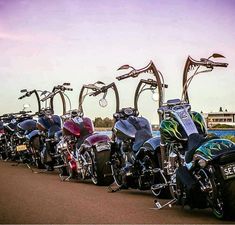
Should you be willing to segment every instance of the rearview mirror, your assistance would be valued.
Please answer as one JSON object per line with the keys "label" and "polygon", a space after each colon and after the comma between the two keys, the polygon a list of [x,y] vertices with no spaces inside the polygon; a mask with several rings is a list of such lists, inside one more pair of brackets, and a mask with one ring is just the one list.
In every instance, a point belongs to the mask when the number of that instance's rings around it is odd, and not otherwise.
{"label": "rearview mirror", "polygon": [[70,86],[70,83],[63,83],[63,86]]}
{"label": "rearview mirror", "polygon": [[108,105],[108,103],[106,99],[104,98],[103,98],[99,100],[99,105],[104,108]]}
{"label": "rearview mirror", "polygon": [[222,55],[217,53],[215,53],[210,57],[217,58],[226,58]]}
{"label": "rearview mirror", "polygon": [[21,93],[23,93],[27,92],[27,89],[24,89],[20,90]]}
{"label": "rearview mirror", "polygon": [[98,81],[94,84],[100,84],[104,85],[106,84],[101,81]]}
{"label": "rearview mirror", "polygon": [[126,64],[117,69],[118,70],[128,69],[131,68],[128,64]]}

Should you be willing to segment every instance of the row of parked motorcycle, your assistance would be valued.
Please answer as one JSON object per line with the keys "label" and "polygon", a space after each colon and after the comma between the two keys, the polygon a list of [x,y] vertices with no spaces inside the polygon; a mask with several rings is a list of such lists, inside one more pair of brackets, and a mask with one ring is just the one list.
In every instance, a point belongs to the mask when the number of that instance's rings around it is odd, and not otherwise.
{"label": "row of parked motorcycle", "polygon": [[[22,112],[5,114],[0,117],[0,155],[3,160],[10,160],[25,164],[32,170],[36,167],[45,171],[58,169],[62,180],[76,179],[81,180],[90,179],[96,185],[104,185],[109,186],[110,191],[114,192],[130,188],[142,190],[151,190],[157,199],[155,203],[157,209],[175,204],[188,205],[192,208],[211,208],[214,215],[220,219],[229,219],[234,218],[235,210],[235,144],[229,140],[208,134],[205,120],[201,114],[191,110],[188,92],[190,83],[195,76],[203,73],[212,71],[215,67],[228,67],[227,63],[211,60],[225,57],[216,53],[209,57],[196,60],[190,57],[187,58],[183,74],[183,89],[181,99],[172,99],[165,102],[164,97],[165,89],[169,87],[165,82],[162,74],[157,68],[152,61],[144,68],[136,69],[129,65],[123,65],[117,70],[130,70],[126,74],[116,77],[118,81],[130,78],[136,78],[145,73],[152,77],[148,79],[140,79],[135,91],[134,102],[134,107],[120,108],[119,92],[114,82],[107,85],[100,81],[82,86],[79,96],[79,104],[76,110],[67,110],[66,103],[68,98],[67,91],[72,91],[68,83],[55,86],[52,91],[30,90],[21,90],[23,94],[19,99],[36,96],[38,108],[37,112],[25,111],[26,104]],[[113,91],[116,101],[116,108],[113,115],[114,121],[111,137],[100,132],[95,132],[92,120],[84,115],[83,108],[84,99],[89,96],[102,96],[98,103],[104,108],[107,104],[106,96]],[[160,136],[153,137],[151,125],[147,119],[139,115],[138,106],[139,97],[145,91],[150,91],[158,96],[158,108]],[[54,115],[54,98],[57,94],[61,97],[63,109],[63,116]],[[159,202],[161,198],[168,198],[167,203],[163,205]]]}

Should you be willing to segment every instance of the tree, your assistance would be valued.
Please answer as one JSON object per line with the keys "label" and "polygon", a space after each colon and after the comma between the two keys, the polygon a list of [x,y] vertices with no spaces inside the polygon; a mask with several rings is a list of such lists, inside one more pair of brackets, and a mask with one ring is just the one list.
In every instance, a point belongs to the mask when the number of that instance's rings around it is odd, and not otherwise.
{"label": "tree", "polygon": [[107,117],[103,119],[100,117],[96,117],[98,118],[95,118],[94,122],[94,126],[97,127],[112,127],[114,122],[114,120]]}
{"label": "tree", "polygon": [[103,121],[101,117],[96,117],[98,118],[95,118],[94,122],[94,126],[97,127],[102,127],[102,123]]}

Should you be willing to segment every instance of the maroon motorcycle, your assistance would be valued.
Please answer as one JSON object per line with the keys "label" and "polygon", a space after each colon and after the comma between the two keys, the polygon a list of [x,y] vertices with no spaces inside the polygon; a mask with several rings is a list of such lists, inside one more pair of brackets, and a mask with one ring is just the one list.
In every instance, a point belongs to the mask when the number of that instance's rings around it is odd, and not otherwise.
{"label": "maroon motorcycle", "polygon": [[113,181],[110,166],[106,164],[108,160],[109,162],[111,144],[110,146],[110,138],[106,135],[94,132],[94,127],[93,123],[91,119],[83,115],[82,103],[87,95],[89,90],[93,90],[95,86],[89,85],[83,85],[79,97],[79,110],[74,110],[65,116],[63,117],[64,121],[63,128],[63,137],[57,147],[58,152],[62,154],[64,158],[65,166],[69,175],[68,177],[60,175],[63,180],[68,180],[74,178],[80,180],[91,179],[94,184],[99,185],[110,185]]}

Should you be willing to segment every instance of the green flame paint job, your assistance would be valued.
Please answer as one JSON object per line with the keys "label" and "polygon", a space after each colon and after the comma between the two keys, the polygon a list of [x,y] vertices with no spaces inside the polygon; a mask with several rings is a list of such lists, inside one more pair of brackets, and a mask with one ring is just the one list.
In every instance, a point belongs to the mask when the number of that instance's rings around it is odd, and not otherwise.
{"label": "green flame paint job", "polygon": [[210,160],[217,156],[218,155],[224,152],[232,150],[235,150],[235,143],[234,143],[231,141],[224,139],[212,139],[199,147],[195,152],[196,154],[200,154],[207,159]]}
{"label": "green flame paint job", "polygon": [[160,131],[162,138],[166,141],[173,141],[177,139],[181,140],[183,138],[182,135],[179,130],[179,124],[176,120],[172,119],[168,119],[163,121],[162,122],[160,126]]}
{"label": "green flame paint job", "polygon": [[205,120],[204,118],[200,113],[196,112],[191,112],[191,116],[197,128],[199,133],[206,134],[207,134],[207,130]]}

